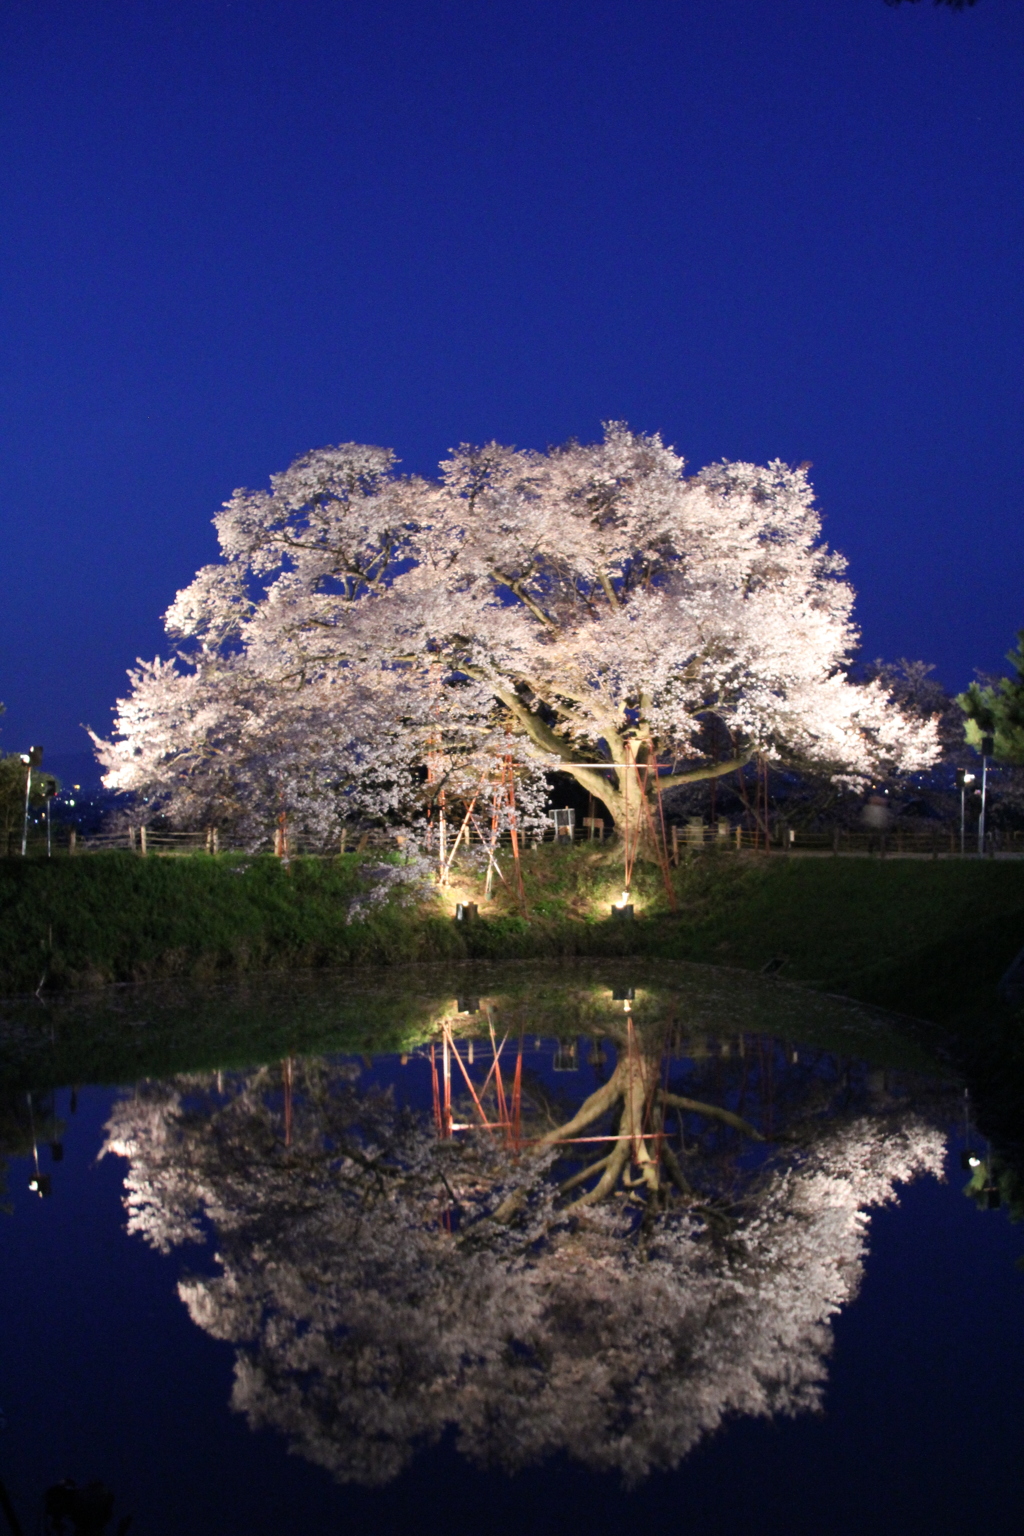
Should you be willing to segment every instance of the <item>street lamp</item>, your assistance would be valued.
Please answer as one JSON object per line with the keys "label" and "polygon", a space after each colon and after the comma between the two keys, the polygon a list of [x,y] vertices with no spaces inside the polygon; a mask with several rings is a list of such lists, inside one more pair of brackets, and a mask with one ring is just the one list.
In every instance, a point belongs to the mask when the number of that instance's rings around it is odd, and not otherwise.
{"label": "street lamp", "polygon": [[21,855],[25,857],[27,853],[27,841],[32,769],[40,766],[43,755],[43,747],[37,745],[31,747],[28,754],[20,754],[21,761],[26,767],[26,784]]}
{"label": "street lamp", "polygon": [[975,782],[975,775],[962,769],[956,769],[956,783],[960,790],[961,798],[960,852],[963,857],[965,851],[965,806],[966,786]]}
{"label": "street lamp", "polygon": [[46,1198],[52,1195],[52,1183],[50,1175],[40,1172],[39,1159],[34,1118],[32,1094],[30,1090],[26,1096],[28,1105],[30,1124],[34,1170],[28,1182],[29,1191],[42,1198]]}
{"label": "street lamp", "polygon": [[46,823],[47,847],[47,857],[52,858],[52,840],[51,817],[52,803],[58,792],[57,780],[51,778],[46,781],[43,792],[44,796]]}

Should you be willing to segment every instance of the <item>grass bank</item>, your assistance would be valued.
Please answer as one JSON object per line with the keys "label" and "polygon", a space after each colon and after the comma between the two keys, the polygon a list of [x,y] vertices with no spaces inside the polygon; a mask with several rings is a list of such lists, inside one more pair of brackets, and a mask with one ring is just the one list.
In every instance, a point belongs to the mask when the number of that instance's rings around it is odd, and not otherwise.
{"label": "grass bank", "polygon": [[[532,851],[523,862],[531,917],[518,916],[505,892],[485,906],[479,875],[464,873],[442,901],[421,908],[383,907],[362,921],[347,921],[350,904],[364,886],[361,861],[353,854],[329,861],[296,859],[287,867],[269,856],[245,860],[235,855],[143,859],[121,852],[67,860],[0,860],[0,995],[77,990],[110,983],[182,977],[201,980],[263,971],[403,965],[421,962],[630,955],[699,961],[754,970],[778,960],[783,977],[940,1022],[968,1016],[993,1000],[996,981],[1024,942],[1024,862],[832,859],[704,853],[691,856],[673,873],[677,910],[671,913],[656,870],[637,871],[631,887],[638,915],[633,922],[611,921],[609,905],[620,889],[621,865],[614,849],[558,849],[549,845]],[[468,925],[453,921],[454,900],[481,900],[481,919]]]}

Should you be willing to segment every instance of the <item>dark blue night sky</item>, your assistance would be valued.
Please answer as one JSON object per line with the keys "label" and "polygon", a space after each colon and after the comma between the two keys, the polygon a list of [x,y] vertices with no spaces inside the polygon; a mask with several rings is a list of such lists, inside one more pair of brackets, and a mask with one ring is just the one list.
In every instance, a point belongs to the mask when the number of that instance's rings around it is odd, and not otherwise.
{"label": "dark blue night sky", "polygon": [[104,730],[132,659],[166,649],[159,615],[216,547],[208,519],[236,485],[258,486],[303,450],[352,438],[394,446],[407,469],[430,473],[451,444],[494,437],[528,447],[598,434],[605,417],[660,431],[696,466],[718,458],[811,460],[830,540],[849,556],[867,655],[925,657],[957,688],[978,668],[996,668],[1024,617],[1021,540],[1024,163],[1024,3],[986,0],[965,11],[871,0],[392,0],[198,0],[6,0],[0,12],[0,502],[3,518],[2,748],[40,741],[57,754],[85,748],[80,721]]}

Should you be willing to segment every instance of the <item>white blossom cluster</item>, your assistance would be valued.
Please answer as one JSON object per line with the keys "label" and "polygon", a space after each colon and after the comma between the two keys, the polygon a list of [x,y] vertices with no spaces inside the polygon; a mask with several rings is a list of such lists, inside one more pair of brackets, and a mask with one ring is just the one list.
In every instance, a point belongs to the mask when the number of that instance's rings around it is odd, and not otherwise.
{"label": "white blossom cluster", "polygon": [[[138,664],[109,742],[95,740],[109,787],[146,794],[180,821],[230,823],[256,843],[279,812],[326,842],[351,815],[415,818],[445,790],[453,801],[488,791],[496,761],[510,752],[537,800],[544,770],[564,769],[607,806],[619,827],[630,820],[631,762],[658,758],[663,788],[741,765],[753,754],[819,764],[848,779],[928,767],[938,753],[936,722],[903,713],[878,679],[855,686],[847,671],[857,637],[842,560],[826,548],[805,470],[724,462],[688,477],[683,460],[659,439],[611,423],[601,442],[535,453],[498,446],[454,450],[436,482],[398,475],[390,451],[351,444],[312,452],[272,479],[269,492],[236,492],[215,519],[222,555],[177,596],[165,619],[179,650],[173,659]],[[719,762],[708,757],[706,727],[711,719],[730,744]]]}
{"label": "white blossom cluster", "polygon": [[729,1416],[793,1414],[820,1406],[831,1344],[830,1318],[856,1294],[863,1270],[870,1208],[894,1199],[895,1184],[942,1169],[942,1135],[905,1108],[822,1124],[816,1136],[752,1173],[726,1233],[710,1229],[695,1205],[671,1207],[639,1242],[625,1195],[569,1213],[557,1203],[548,1170],[555,1152],[514,1160],[495,1139],[438,1142],[428,1121],[397,1109],[388,1094],[360,1092],[352,1069],[305,1061],[297,1066],[293,1144],[284,1148],[273,1073],[233,1079],[221,1095],[200,1077],[146,1086],[116,1105],[105,1150],[127,1158],[128,1227],[163,1252],[212,1232],[217,1272],[182,1280],[179,1291],[197,1325],[237,1346],[233,1404],[254,1426],[273,1426],[294,1449],[344,1481],[383,1484],[453,1425],[461,1451],[474,1461],[516,1469],[559,1451],[634,1482],[656,1468],[670,1468]]}
{"label": "white blossom cluster", "polygon": [[363,864],[359,871],[362,890],[349,901],[346,922],[350,924],[360,920],[394,900],[404,905],[418,899],[425,900],[433,893],[436,870],[435,862],[419,853],[396,864]]}

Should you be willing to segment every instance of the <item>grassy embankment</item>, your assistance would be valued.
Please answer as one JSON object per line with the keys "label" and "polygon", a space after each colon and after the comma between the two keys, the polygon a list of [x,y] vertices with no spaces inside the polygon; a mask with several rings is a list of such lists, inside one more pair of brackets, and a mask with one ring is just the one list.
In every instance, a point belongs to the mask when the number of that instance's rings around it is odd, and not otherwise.
{"label": "grassy embankment", "polygon": [[[705,853],[690,857],[673,873],[679,910],[669,913],[657,870],[637,871],[632,886],[638,916],[633,923],[610,920],[609,906],[621,887],[621,856],[613,849],[558,849],[548,844],[523,858],[530,920],[518,916],[506,891],[485,907],[480,877],[463,873],[441,900],[416,909],[387,906],[363,921],[347,922],[349,903],[361,888],[360,861],[354,854],[327,861],[296,859],[288,869],[272,858],[231,855],[144,859],[119,853],[70,859],[0,861],[0,995],[94,987],[105,983],[175,977],[202,979],[257,971],[489,959],[639,955],[758,969],[773,957],[784,958],[783,977],[940,1022],[969,1016],[988,1004],[999,976],[1024,942],[1024,862],[835,859]],[[481,899],[481,919],[473,925],[453,922],[454,900]]]}

